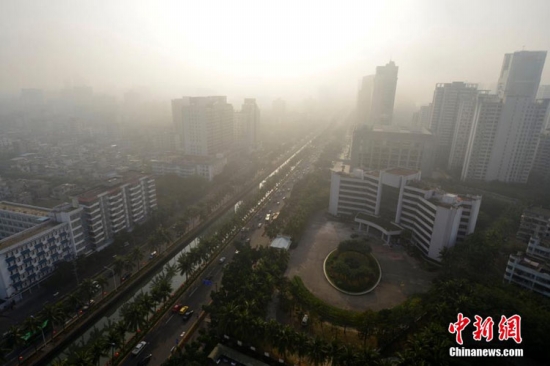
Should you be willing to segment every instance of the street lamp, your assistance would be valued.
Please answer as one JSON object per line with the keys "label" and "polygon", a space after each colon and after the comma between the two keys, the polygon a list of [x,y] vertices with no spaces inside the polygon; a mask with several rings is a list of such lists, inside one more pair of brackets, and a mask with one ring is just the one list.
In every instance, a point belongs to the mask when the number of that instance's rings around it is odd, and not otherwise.
{"label": "street lamp", "polygon": [[117,291],[116,276],[115,271],[112,269],[108,267],[104,266],[104,268],[112,272],[113,276],[113,282],[115,287],[115,291]]}
{"label": "street lamp", "polygon": [[116,346],[116,344],[115,343],[111,343],[111,349],[112,353],[111,358],[111,364],[113,363],[114,359],[114,349]]}

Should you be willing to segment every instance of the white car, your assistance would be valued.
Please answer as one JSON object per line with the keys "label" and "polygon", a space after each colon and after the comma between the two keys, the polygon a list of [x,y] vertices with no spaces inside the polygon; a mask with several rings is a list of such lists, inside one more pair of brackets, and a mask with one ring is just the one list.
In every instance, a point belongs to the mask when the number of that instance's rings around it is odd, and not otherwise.
{"label": "white car", "polygon": [[141,353],[148,343],[144,341],[140,341],[142,342],[138,343],[132,352],[132,355],[135,356],[139,355],[139,353]]}

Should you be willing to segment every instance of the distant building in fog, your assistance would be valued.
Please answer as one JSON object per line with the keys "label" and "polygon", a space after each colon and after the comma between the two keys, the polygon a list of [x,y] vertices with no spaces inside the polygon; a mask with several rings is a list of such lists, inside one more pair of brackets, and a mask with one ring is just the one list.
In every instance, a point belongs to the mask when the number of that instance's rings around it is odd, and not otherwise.
{"label": "distant building in fog", "polygon": [[440,168],[447,168],[454,135],[459,111],[467,105],[471,105],[471,101],[474,100],[477,94],[477,84],[469,84],[462,82],[454,82],[450,83],[437,83],[432,103],[432,111],[430,121],[430,129],[436,138],[436,166]]}
{"label": "distant building in fog", "polygon": [[418,111],[414,113],[412,118],[411,125],[411,126],[416,128],[420,127],[428,129],[430,128],[430,122],[432,107],[432,103],[429,104],[425,106],[421,106]]}
{"label": "distant building in fog", "polygon": [[273,118],[275,123],[279,124],[285,122],[286,114],[286,102],[283,100],[279,98],[279,99],[274,100],[272,104],[272,112]]}
{"label": "distant building in fog", "polygon": [[183,151],[185,155],[204,156],[211,156],[220,153],[226,153],[231,146],[233,141],[233,126],[234,114],[233,107],[227,103],[225,96],[211,96],[207,97],[186,97],[172,101],[172,113],[174,125],[178,136],[178,150]]}
{"label": "distant building in fog", "polygon": [[360,83],[359,89],[357,97],[356,114],[356,121],[358,125],[369,125],[370,112],[371,108],[372,100],[373,85],[374,75],[370,75],[363,77]]}
{"label": "distant building in fog", "polygon": [[234,138],[235,144],[248,149],[256,149],[259,144],[259,135],[260,111],[256,103],[255,99],[248,98],[245,99],[241,110],[235,112],[234,129]]}
{"label": "distant building in fog", "polygon": [[392,122],[398,72],[398,68],[393,61],[391,61],[384,66],[378,66],[373,79],[372,100],[370,111],[369,124],[372,125],[390,125]]}
{"label": "distant building in fog", "polygon": [[353,133],[351,152],[351,161],[353,168],[358,168],[372,170],[385,169],[395,167],[421,170],[424,175],[429,176],[433,170],[434,148],[434,139],[432,134],[427,130],[422,128],[418,128],[394,126],[382,126],[358,126]]}

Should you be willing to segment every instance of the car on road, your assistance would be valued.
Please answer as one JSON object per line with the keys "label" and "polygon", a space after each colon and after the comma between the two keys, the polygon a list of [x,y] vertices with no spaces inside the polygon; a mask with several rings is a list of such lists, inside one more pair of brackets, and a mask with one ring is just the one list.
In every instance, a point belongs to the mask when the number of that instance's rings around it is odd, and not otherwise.
{"label": "car on road", "polygon": [[128,279],[131,275],[131,273],[128,273],[124,274],[121,278],[121,282],[123,282]]}
{"label": "car on road", "polygon": [[219,264],[223,264],[226,260],[226,257],[221,257],[219,260]]}
{"label": "car on road", "polygon": [[142,342],[138,343],[132,352],[132,355],[135,356],[139,355],[147,345],[149,343],[145,341],[140,341]]}
{"label": "car on road", "polygon": [[189,307],[190,306],[182,306],[179,311],[179,314],[182,315],[183,315],[188,311]]}
{"label": "car on road", "polygon": [[257,226],[259,228],[261,228],[262,224],[262,222],[259,222]]}
{"label": "car on road", "polygon": [[157,257],[158,255],[157,251],[152,251],[154,252],[150,253],[149,260],[151,260]]}
{"label": "car on road", "polygon": [[148,365],[152,358],[152,354],[149,354],[140,360],[137,365],[140,366]]}
{"label": "car on road", "polygon": [[206,280],[210,281],[211,280],[213,279],[213,275],[211,274],[210,274],[206,276],[205,279]]}
{"label": "car on road", "polygon": [[183,314],[182,320],[183,319],[185,321],[189,320],[194,313],[194,310],[189,310]]}
{"label": "car on road", "polygon": [[176,313],[179,312],[180,308],[184,305],[180,304],[176,304],[176,306],[175,304],[172,310],[172,312]]}

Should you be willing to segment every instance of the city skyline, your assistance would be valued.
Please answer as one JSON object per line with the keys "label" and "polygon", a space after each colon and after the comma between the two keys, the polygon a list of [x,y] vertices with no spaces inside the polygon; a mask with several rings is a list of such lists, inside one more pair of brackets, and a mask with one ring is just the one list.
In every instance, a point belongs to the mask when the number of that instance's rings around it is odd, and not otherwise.
{"label": "city skyline", "polygon": [[[0,55],[2,85],[0,95],[12,94],[23,88],[60,89],[66,84],[88,85],[99,91],[120,95],[133,87],[145,86],[162,99],[171,99],[175,95],[234,95],[237,100],[254,96],[261,107],[280,97],[294,103],[303,99],[324,97],[348,105],[353,103],[357,81],[377,66],[393,60],[400,66],[399,91],[396,96],[396,108],[405,102],[419,106],[430,101],[434,84],[459,80],[482,85],[485,89],[498,79],[498,65],[503,53],[524,48],[530,50],[549,50],[550,42],[544,32],[545,16],[550,10],[550,3],[535,0],[527,7],[515,2],[493,2],[479,6],[471,13],[471,6],[441,4],[435,1],[407,2],[374,5],[356,1],[343,8],[333,1],[319,4],[304,3],[294,6],[291,14],[285,11],[287,4],[265,7],[246,2],[237,4],[207,3],[187,6],[184,13],[177,3],[157,4],[152,2],[130,7],[123,1],[96,7],[93,3],[71,4],[52,2],[38,6],[24,1],[6,5],[1,19],[3,51]],[[550,83],[550,70],[543,70],[542,83]],[[494,17],[494,5],[504,10]],[[38,20],[31,16],[36,10],[42,14]]]}

